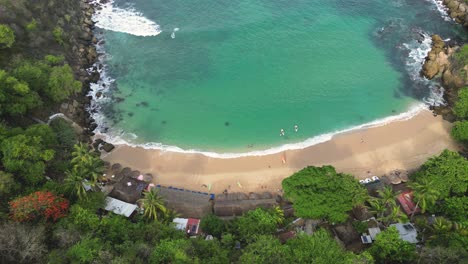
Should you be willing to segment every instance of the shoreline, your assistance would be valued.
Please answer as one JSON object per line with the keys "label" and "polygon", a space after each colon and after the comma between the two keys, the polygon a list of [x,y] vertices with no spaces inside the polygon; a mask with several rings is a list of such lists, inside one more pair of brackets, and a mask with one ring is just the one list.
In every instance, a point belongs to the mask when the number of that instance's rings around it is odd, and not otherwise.
{"label": "shoreline", "polygon": [[136,144],[130,143],[120,137],[97,132],[95,137],[117,146],[122,145],[150,150],[158,150],[164,152],[166,151],[187,154],[201,154],[208,157],[214,158],[227,159],[254,156],[262,156],[280,153],[285,151],[294,150],[299,150],[329,141],[334,137],[341,134],[352,133],[360,130],[383,126],[392,122],[404,121],[412,118],[423,111],[427,111],[429,108],[425,103],[415,103],[406,111],[399,114],[376,119],[372,121],[347,128],[326,133],[311,137],[299,142],[283,144],[279,146],[256,150],[251,150],[243,152],[219,152],[191,149],[184,149],[171,145],[165,145],[161,143],[155,143],[151,142],[143,144]]}
{"label": "shoreline", "polygon": [[[300,149],[286,150],[279,153],[256,156],[248,156],[228,158],[219,158],[211,157],[198,153],[183,153],[123,145],[119,145],[111,152],[102,154],[103,159],[112,163],[118,163],[144,173],[151,173],[155,176],[153,182],[157,184],[208,192],[220,193],[226,190],[233,192],[244,192],[281,191],[281,181],[295,172],[309,165],[332,165],[340,172],[352,174],[358,179],[363,179],[374,175],[382,176],[395,170],[408,171],[416,169],[430,157],[438,154],[445,149],[457,150],[457,146],[450,136],[450,129],[452,124],[444,120],[439,116],[434,117],[430,111],[422,110],[411,118],[393,121],[383,125],[360,129],[334,135],[330,140]],[[212,186],[211,191],[203,186]],[[282,162],[283,156],[286,162]]]}

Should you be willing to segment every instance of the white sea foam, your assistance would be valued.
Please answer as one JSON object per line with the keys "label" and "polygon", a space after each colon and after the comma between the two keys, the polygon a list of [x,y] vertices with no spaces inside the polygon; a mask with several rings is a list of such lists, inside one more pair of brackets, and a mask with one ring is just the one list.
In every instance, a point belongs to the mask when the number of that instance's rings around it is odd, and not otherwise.
{"label": "white sea foam", "polygon": [[440,13],[444,20],[448,21],[452,21],[452,19],[449,15],[448,12],[448,8],[444,5],[442,0],[427,0],[433,3],[438,11]]}
{"label": "white sea foam", "polygon": [[135,144],[131,143],[132,139],[126,139],[129,136],[136,140],[136,135],[129,133],[123,133],[119,136],[113,136],[107,133],[101,133],[97,132],[96,135],[108,142],[117,145],[127,145],[135,147],[141,147],[147,149],[157,149],[170,152],[201,154],[209,157],[218,158],[234,158],[250,156],[260,156],[279,153],[288,150],[293,150],[302,149],[328,141],[332,139],[335,135],[363,129],[382,126],[391,123],[391,122],[402,121],[410,119],[422,111],[429,109],[425,103],[417,103],[411,107],[408,111],[397,115],[391,116],[353,127],[324,134],[307,139],[303,142],[287,144],[277,147],[270,148],[265,150],[260,150],[241,153],[221,153],[211,152],[193,149],[187,149],[187,150],[174,146],[165,145],[161,143],[155,143]]}
{"label": "white sea foam", "polygon": [[[106,54],[103,46],[97,45],[98,54],[102,54],[99,58],[99,62],[93,66],[104,65],[99,71],[101,75],[99,82],[91,85],[91,90],[89,93],[93,98],[89,110],[93,118],[98,126],[95,131],[96,136],[103,139],[108,142],[117,145],[125,145],[150,149],[158,149],[163,151],[183,153],[196,153],[215,158],[235,158],[249,156],[260,156],[279,153],[288,150],[293,150],[302,149],[328,141],[336,135],[353,131],[386,125],[392,122],[401,121],[410,119],[422,111],[428,110],[428,104],[443,103],[443,99],[438,97],[435,93],[431,93],[430,97],[425,99],[426,103],[417,103],[410,107],[408,111],[400,114],[387,117],[360,125],[312,137],[300,142],[287,144],[267,149],[240,153],[219,153],[193,149],[183,149],[179,147],[162,144],[153,142],[141,144],[132,143],[138,139],[137,135],[123,131],[107,131],[106,128],[113,127],[100,111],[103,105],[107,103],[112,103],[110,96],[106,96],[114,81],[108,74],[105,62],[109,59]],[[403,45],[410,50],[407,63],[408,69],[414,81],[431,82],[428,80],[420,77],[420,72],[425,58],[431,47],[431,39],[426,33],[421,44],[416,41]],[[99,99],[96,95],[99,91],[103,94]],[[426,85],[432,85],[432,83],[423,83]]]}
{"label": "white sea foam", "polygon": [[132,8],[127,8],[125,9],[114,6],[114,1],[109,1],[107,4],[100,5],[102,9],[96,11],[93,17],[93,21],[95,21],[97,27],[108,30],[126,33],[138,36],[155,36],[162,32],[159,25],[147,18],[141,13]]}
{"label": "white sea foam", "polygon": [[429,92],[429,96],[423,98],[423,101],[430,105],[437,106],[446,104],[443,98],[444,90],[440,85],[433,81],[421,76],[421,72],[424,61],[431,49],[432,45],[432,39],[428,34],[421,32],[420,34],[425,38],[420,42],[413,40],[411,42],[403,44],[403,48],[404,47],[409,50],[409,54],[406,63],[406,67],[410,77],[414,83],[419,83],[422,87],[426,87],[430,90]]}

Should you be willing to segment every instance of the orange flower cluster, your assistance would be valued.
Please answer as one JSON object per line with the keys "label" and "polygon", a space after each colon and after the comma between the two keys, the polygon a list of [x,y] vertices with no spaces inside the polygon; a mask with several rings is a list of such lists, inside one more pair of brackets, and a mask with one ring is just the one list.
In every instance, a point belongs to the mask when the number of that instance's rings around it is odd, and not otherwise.
{"label": "orange flower cluster", "polygon": [[69,206],[69,201],[61,196],[58,196],[48,191],[38,191],[27,196],[21,197],[9,202],[10,208],[10,215],[13,220],[19,222],[35,221],[40,219],[56,221],[58,219],[65,216],[68,210]]}

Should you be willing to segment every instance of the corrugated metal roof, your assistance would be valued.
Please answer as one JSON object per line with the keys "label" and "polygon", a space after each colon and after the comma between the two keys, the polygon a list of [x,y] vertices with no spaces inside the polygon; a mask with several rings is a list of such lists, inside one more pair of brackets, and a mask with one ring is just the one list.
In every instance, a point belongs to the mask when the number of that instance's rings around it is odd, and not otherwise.
{"label": "corrugated metal roof", "polygon": [[184,231],[185,231],[187,226],[188,220],[189,219],[183,218],[174,218],[172,222],[176,224],[176,229],[178,229]]}
{"label": "corrugated metal roof", "polygon": [[108,211],[111,211],[116,214],[123,215],[127,217],[128,217],[136,210],[137,206],[137,205],[124,202],[120,200],[110,197],[106,197],[106,205],[104,209]]}

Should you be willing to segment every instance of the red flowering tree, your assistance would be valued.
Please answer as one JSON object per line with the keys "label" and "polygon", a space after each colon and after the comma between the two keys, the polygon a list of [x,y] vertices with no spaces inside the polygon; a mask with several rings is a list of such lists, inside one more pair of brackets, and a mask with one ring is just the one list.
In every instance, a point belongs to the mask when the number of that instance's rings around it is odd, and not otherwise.
{"label": "red flowering tree", "polygon": [[65,216],[67,211],[69,207],[69,201],[61,196],[58,196],[48,191],[38,191],[27,196],[21,197],[9,202],[10,208],[10,212],[11,218],[15,221],[19,222],[34,221],[42,219],[55,221],[60,218]]}

